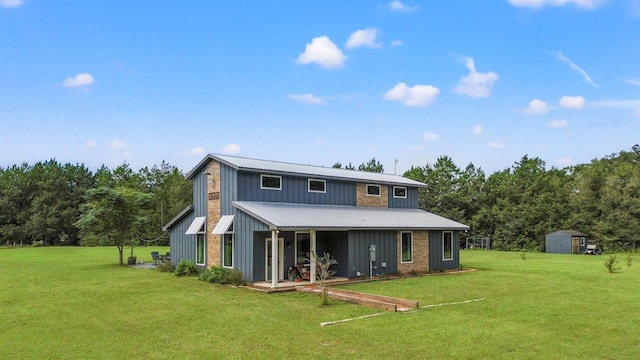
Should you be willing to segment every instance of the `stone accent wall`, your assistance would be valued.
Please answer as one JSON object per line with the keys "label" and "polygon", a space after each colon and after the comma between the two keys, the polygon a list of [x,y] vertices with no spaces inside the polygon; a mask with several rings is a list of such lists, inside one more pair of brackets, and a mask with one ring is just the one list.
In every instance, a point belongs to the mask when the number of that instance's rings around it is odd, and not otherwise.
{"label": "stone accent wall", "polygon": [[397,231],[397,249],[398,259],[397,257],[398,270],[403,273],[407,273],[416,270],[414,271],[426,272],[429,268],[429,242],[428,231],[422,230],[415,231],[412,231],[413,235],[413,261],[410,263],[401,263],[402,255],[401,251],[402,249],[402,237],[401,235],[402,231]]}
{"label": "stone accent wall", "polygon": [[357,183],[356,192],[356,206],[365,207],[388,207],[388,185],[380,185],[381,189],[380,196],[366,196],[366,183]]}
{"label": "stone accent wall", "polygon": [[221,176],[220,171],[220,163],[216,161],[211,161],[207,166],[207,170],[211,174],[207,176],[207,231],[207,268],[220,265],[221,261],[221,235],[213,235],[211,233],[217,224],[221,216],[220,183]]}

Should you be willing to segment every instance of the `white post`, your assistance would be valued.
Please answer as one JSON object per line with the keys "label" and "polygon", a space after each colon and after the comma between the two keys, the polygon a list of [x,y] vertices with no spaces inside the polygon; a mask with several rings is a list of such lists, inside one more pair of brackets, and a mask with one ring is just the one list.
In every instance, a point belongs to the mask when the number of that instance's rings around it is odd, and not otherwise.
{"label": "white post", "polygon": [[279,268],[278,263],[279,259],[278,258],[278,239],[277,230],[272,230],[272,261],[271,268],[272,284],[271,288],[276,288],[278,283],[278,272]]}
{"label": "white post", "polygon": [[[315,283],[316,281],[316,262],[312,255],[312,259],[310,259],[310,283]],[[310,246],[312,254],[316,254],[316,256],[318,256],[316,248],[316,231],[314,230],[310,230]]]}

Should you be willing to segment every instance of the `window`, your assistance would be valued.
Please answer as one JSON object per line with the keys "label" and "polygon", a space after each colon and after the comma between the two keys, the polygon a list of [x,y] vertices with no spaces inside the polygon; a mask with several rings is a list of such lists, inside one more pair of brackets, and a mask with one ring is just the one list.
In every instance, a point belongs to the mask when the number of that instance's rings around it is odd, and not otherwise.
{"label": "window", "polygon": [[443,234],[443,260],[453,260],[453,233],[450,231],[444,231]]}
{"label": "window", "polygon": [[233,234],[224,234],[223,237],[223,267],[233,268]]}
{"label": "window", "polygon": [[394,198],[406,198],[407,196],[407,188],[405,187],[394,186],[393,189]]}
{"label": "window", "polygon": [[581,237],[580,240],[580,246],[585,246],[585,237]]}
{"label": "window", "polygon": [[326,191],[326,181],[324,180],[310,179],[308,181],[308,191],[310,192],[325,193]]}
{"label": "window", "polygon": [[282,180],[281,176],[265,175],[261,175],[261,189],[277,190],[281,190],[281,182]]}
{"label": "window", "polygon": [[380,185],[375,185],[367,184],[366,187],[366,195],[369,196],[380,196],[381,192],[381,188]]}
{"label": "window", "polygon": [[401,263],[405,263],[412,262],[412,233],[410,232],[402,232],[401,235]]}
{"label": "window", "polygon": [[197,234],[196,237],[196,265],[205,265],[205,234]]}

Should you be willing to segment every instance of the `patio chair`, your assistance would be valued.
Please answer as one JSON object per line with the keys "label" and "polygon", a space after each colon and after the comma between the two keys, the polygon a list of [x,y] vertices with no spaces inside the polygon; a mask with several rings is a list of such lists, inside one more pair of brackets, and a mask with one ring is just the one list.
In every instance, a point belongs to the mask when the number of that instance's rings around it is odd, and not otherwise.
{"label": "patio chair", "polygon": [[153,261],[154,259],[154,264],[157,265],[157,263],[160,259],[160,256],[158,251],[152,251],[151,254]]}
{"label": "patio chair", "polygon": [[167,260],[171,260],[171,254],[170,252],[166,252],[165,259]]}
{"label": "patio chair", "polygon": [[298,263],[296,266],[302,280],[310,280],[310,270],[303,264]]}

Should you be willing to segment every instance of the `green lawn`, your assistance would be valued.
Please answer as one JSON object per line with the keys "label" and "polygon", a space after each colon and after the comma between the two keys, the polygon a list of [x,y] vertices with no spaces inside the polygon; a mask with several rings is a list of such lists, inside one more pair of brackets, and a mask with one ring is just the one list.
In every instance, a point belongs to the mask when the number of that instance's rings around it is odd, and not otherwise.
{"label": "green lawn", "polygon": [[[423,305],[483,298],[483,301],[380,316],[321,328],[321,322],[373,314],[379,311],[334,301],[329,307],[319,307],[320,299],[314,295],[299,293],[267,295],[249,290],[205,283],[193,278],[178,278],[170,274],[118,266],[116,248],[59,248],[0,249],[0,358],[182,358],[275,358],[410,358],[485,358],[489,359],[586,358],[638,358],[640,350],[640,261],[627,270],[623,255],[619,255],[622,267],[619,273],[609,274],[603,265],[606,256],[527,254],[527,260],[522,260],[519,253],[474,251],[461,253],[463,266],[479,269],[473,272],[450,275],[438,275],[350,285],[348,289],[359,290],[417,300]],[[149,251],[165,252],[167,248],[148,248],[135,251],[151,262]]]}

